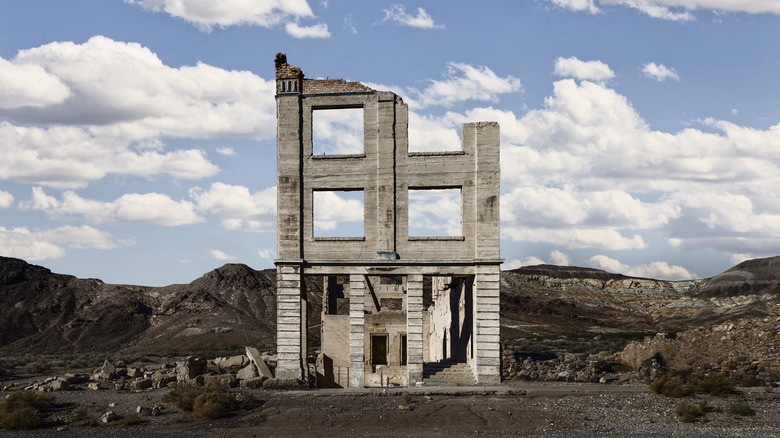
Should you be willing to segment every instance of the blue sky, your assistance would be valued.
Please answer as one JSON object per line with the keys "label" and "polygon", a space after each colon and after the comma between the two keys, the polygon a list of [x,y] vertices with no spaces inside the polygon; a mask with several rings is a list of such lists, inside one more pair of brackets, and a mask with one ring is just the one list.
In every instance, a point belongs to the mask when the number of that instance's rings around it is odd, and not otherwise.
{"label": "blue sky", "polygon": [[[461,122],[498,120],[502,134],[502,255],[508,268],[540,263],[589,266],[632,275],[671,279],[712,277],[742,260],[780,254],[780,3],[774,0],[544,0],[477,2],[421,2],[178,0],[18,0],[5,2],[0,29],[0,255],[18,257],[60,272],[117,283],[155,285],[188,282],[226,262],[245,263],[257,269],[273,267],[275,252],[275,154],[274,53],[282,52],[310,78],[340,77],[400,93],[410,108],[410,144],[417,150],[458,149]],[[416,197],[413,229],[434,235],[458,234],[456,193],[431,201]],[[324,233],[355,229],[360,197],[332,197],[318,221]],[[323,117],[314,128],[322,132],[322,144],[347,144],[360,120]]]}

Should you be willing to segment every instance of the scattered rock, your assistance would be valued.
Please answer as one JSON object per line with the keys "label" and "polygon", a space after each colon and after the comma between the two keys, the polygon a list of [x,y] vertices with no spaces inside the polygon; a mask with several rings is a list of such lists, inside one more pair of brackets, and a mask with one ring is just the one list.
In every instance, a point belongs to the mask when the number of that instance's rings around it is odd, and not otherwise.
{"label": "scattered rock", "polygon": [[112,422],[119,421],[120,417],[112,411],[108,410],[110,411],[105,412],[101,417],[101,422],[106,424]]}

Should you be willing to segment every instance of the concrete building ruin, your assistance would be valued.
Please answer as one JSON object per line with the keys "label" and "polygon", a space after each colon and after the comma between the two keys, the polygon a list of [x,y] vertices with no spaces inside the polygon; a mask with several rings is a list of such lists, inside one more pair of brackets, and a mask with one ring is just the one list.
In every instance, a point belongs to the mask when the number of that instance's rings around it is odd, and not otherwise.
{"label": "concrete building ruin", "polygon": [[[373,90],[360,83],[338,79],[306,79],[300,69],[289,65],[285,54],[276,54],[277,154],[278,175],[277,198],[277,322],[278,378],[297,378],[328,387],[405,386],[425,384],[436,369],[458,369],[466,383],[484,385],[500,382],[499,301],[499,127],[495,122],[465,123],[462,127],[462,145],[449,152],[410,152],[408,146],[408,108],[399,96],[391,92]],[[409,194],[410,190],[459,189],[461,234],[454,236],[409,236]],[[363,153],[340,155],[314,155],[311,124],[315,111],[362,108],[363,124]],[[363,235],[358,237],[317,237],[314,232],[314,198],[317,191],[363,191]],[[307,296],[304,281],[323,281],[319,355],[311,360],[307,337]]]}

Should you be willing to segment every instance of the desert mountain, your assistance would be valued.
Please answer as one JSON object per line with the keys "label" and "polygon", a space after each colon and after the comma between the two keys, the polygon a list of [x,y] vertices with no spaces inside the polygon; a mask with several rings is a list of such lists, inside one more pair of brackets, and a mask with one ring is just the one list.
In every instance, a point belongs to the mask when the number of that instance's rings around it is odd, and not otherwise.
{"label": "desert mountain", "polygon": [[[190,283],[158,287],[107,284],[97,279],[83,279],[56,273],[18,259],[0,257],[0,354],[48,354],[131,351],[160,353],[212,349],[247,345],[274,348],[276,314],[275,269],[257,271],[241,264],[228,264],[206,274]],[[572,339],[629,338],[660,331],[674,332],[742,317],[758,317],[767,314],[767,302],[773,300],[780,291],[780,257],[744,262],[718,276],[705,280],[674,282],[628,277],[594,269],[541,265],[502,272],[501,297],[502,337],[511,347],[523,349],[544,345],[553,350],[567,350]],[[309,338],[317,343],[322,292],[320,280],[306,281],[308,298]],[[602,348],[622,347],[608,342]]]}

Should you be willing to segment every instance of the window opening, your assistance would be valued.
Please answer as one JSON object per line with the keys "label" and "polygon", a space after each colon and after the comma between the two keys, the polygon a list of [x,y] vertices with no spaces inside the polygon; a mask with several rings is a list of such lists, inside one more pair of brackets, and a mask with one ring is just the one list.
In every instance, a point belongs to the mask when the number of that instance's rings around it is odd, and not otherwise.
{"label": "window opening", "polygon": [[371,334],[371,365],[387,365],[388,339],[387,334]]}
{"label": "window opening", "polygon": [[407,365],[407,335],[405,334],[401,334],[400,337],[400,365]]}
{"label": "window opening", "polygon": [[318,190],[313,192],[313,237],[364,237],[364,190],[338,191]]}
{"label": "window opening", "polygon": [[409,189],[408,196],[408,235],[418,237],[462,236],[462,211],[461,188],[448,188],[446,189]]}
{"label": "window opening", "polygon": [[341,155],[364,154],[365,150],[363,142],[364,138],[363,125],[363,107],[358,108],[318,109],[312,110],[312,135],[313,155]]}

